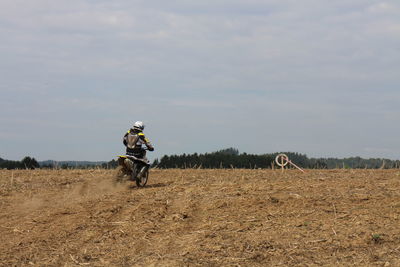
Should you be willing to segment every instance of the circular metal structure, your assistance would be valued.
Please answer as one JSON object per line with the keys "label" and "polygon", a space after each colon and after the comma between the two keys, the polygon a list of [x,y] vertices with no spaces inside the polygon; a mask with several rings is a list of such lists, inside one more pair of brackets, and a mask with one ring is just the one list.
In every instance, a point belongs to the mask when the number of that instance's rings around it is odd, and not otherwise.
{"label": "circular metal structure", "polygon": [[278,154],[275,159],[275,163],[276,162],[278,166],[282,167],[286,166],[289,162],[288,156],[285,154]]}

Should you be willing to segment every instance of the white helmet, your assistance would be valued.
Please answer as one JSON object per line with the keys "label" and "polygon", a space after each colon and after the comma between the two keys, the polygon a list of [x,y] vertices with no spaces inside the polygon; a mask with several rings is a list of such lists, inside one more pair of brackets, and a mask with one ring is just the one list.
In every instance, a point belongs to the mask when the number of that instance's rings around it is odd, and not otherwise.
{"label": "white helmet", "polygon": [[136,121],[133,126],[134,129],[143,130],[144,130],[145,125],[144,125],[142,121]]}

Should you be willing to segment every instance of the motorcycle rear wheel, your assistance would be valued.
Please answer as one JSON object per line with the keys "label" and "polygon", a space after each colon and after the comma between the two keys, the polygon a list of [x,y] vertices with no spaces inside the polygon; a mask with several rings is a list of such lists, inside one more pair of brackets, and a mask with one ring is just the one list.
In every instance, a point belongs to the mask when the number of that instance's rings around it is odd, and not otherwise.
{"label": "motorcycle rear wheel", "polygon": [[125,168],[122,166],[118,166],[115,172],[115,181],[118,182],[122,182],[124,180],[124,176],[127,175],[126,168]]}

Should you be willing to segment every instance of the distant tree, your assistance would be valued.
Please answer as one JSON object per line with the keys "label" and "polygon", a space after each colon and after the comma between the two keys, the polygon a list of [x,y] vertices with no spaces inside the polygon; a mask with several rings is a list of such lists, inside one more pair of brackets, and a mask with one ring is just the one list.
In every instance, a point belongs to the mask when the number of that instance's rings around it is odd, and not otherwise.
{"label": "distant tree", "polygon": [[159,164],[159,160],[157,159],[155,159],[152,164],[151,166],[153,167],[157,167]]}
{"label": "distant tree", "polygon": [[66,163],[65,163],[61,165],[61,169],[67,169],[71,167]]}
{"label": "distant tree", "polygon": [[21,162],[19,161],[3,160],[4,161],[0,162],[0,168],[12,169],[16,169],[21,168]]}
{"label": "distant tree", "polygon": [[116,168],[118,166],[118,162],[114,159],[112,159],[112,160],[106,163],[104,163],[100,166],[103,168],[110,169]]}
{"label": "distant tree", "polygon": [[228,149],[223,149],[216,152],[217,153],[223,154],[226,155],[239,155],[239,150],[235,148],[226,148]]}
{"label": "distant tree", "polygon": [[37,162],[35,158],[33,158],[26,156],[28,157],[24,157],[21,162],[22,163],[21,165],[26,169],[33,169],[38,168],[40,167],[38,162]]}

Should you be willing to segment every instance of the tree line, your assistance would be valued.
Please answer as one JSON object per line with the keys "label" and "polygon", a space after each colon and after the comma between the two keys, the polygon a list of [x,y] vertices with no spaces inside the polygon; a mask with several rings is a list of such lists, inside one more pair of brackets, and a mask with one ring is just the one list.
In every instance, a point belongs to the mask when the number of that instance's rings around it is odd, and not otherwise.
{"label": "tree line", "polygon": [[7,160],[0,158],[0,169],[33,169],[41,167],[34,157],[25,156],[21,161],[17,161]]}
{"label": "tree line", "polygon": [[293,152],[284,152],[264,154],[259,155],[243,153],[239,153],[238,149],[234,148],[229,148],[210,153],[200,154],[196,153],[192,154],[170,155],[163,156],[160,160],[156,159],[153,163],[153,167],[164,168],[245,168],[249,169],[260,168],[272,168],[276,167],[275,159],[278,154],[283,153],[287,155],[291,161],[302,168],[313,169],[328,169],[343,168],[362,169],[366,168],[371,169],[381,169],[400,168],[400,160],[394,160],[384,159],[378,158],[364,159],[360,157],[352,157],[340,159],[336,158],[309,158],[304,154]]}
{"label": "tree line", "polygon": [[39,168],[46,169],[92,169],[96,168],[111,169],[117,167],[117,161],[113,160],[109,162],[101,162],[79,161],[61,161],[59,162],[51,160],[45,161],[37,161],[34,157],[25,156],[21,161],[9,160],[4,159],[0,157],[0,169],[35,169]]}
{"label": "tree line", "polygon": [[[278,154],[283,153],[287,155],[291,161],[302,168],[311,169],[335,169],[339,168],[352,169],[385,169],[400,168],[400,161],[378,158],[364,159],[360,157],[352,157],[340,159],[336,158],[309,158],[304,154],[293,152],[288,152],[270,153],[258,155],[254,154],[240,153],[238,149],[234,148],[228,148],[214,152],[201,154],[195,153],[191,154],[171,155],[166,155],[161,158],[153,161],[152,166],[163,169],[172,168],[236,168],[255,169],[260,168],[267,169],[276,168],[275,158]],[[0,158],[0,169],[33,169],[37,168],[64,169],[91,169],[96,168],[111,169],[116,168],[118,164],[115,159],[108,162],[90,162],[82,161],[58,162],[52,161],[38,162],[35,158],[27,156],[20,161],[7,160]]]}

